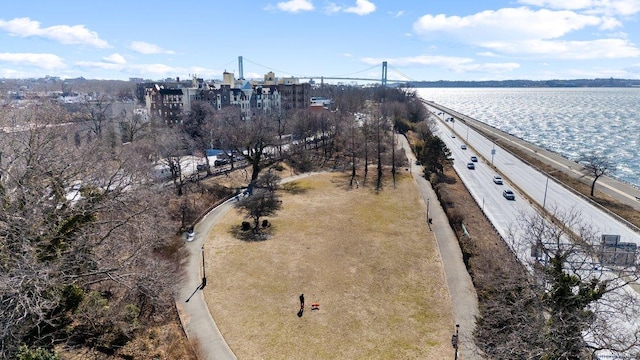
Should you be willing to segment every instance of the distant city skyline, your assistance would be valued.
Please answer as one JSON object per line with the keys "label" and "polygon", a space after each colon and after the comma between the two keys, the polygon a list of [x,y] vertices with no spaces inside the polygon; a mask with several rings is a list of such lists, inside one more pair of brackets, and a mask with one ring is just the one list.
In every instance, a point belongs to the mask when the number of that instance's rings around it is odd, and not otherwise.
{"label": "distant city skyline", "polygon": [[117,79],[141,78],[154,80],[179,77],[183,80],[194,75],[207,79],[220,79],[224,70],[238,74],[238,56],[244,56],[244,78],[260,78],[270,70],[279,77],[306,76],[381,78],[381,62],[388,61],[388,79],[420,81],[450,81],[580,79],[605,78],[640,79],[640,0],[500,0],[479,2],[466,0],[452,2],[405,0],[386,1],[380,0],[299,0],[277,1],[259,0],[155,2],[103,2],[33,0],[29,2],[4,2],[0,16],[0,78],[36,78],[48,75],[62,78]]}

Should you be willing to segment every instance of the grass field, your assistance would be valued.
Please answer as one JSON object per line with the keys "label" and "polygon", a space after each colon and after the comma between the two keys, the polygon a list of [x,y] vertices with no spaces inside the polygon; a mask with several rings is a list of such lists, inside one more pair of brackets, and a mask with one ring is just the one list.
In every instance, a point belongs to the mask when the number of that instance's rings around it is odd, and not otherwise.
{"label": "grass field", "polygon": [[[387,182],[383,191],[377,193],[360,179],[360,189],[350,188],[348,175],[341,173],[326,173],[305,178],[285,185],[291,191],[282,191],[283,209],[275,216],[270,218],[272,235],[267,241],[247,242],[232,237],[232,229],[244,219],[236,212],[229,212],[209,235],[205,245],[208,284],[204,291],[207,303],[226,341],[239,359],[453,359],[450,339],[453,320],[450,300],[436,243],[425,222],[425,206],[413,180],[408,174],[401,175],[395,188]],[[300,293],[305,293],[305,310],[302,317],[297,316]],[[311,311],[311,302],[320,302],[320,310]]]}

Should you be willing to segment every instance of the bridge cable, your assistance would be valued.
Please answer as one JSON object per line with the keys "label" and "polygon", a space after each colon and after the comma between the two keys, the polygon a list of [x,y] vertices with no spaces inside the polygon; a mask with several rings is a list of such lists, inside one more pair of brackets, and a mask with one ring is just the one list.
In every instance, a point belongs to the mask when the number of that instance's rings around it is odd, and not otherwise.
{"label": "bridge cable", "polygon": [[396,68],[390,65],[387,66],[389,67],[402,77],[406,79],[404,80],[410,81],[414,81],[413,79],[400,71]]}
{"label": "bridge cable", "polygon": [[287,71],[283,71],[273,68],[266,66],[260,64],[250,60],[245,57],[242,58],[244,59],[242,60],[247,61],[253,64],[264,68],[269,70],[281,73],[288,74],[295,77],[303,77]]}
{"label": "bridge cable", "polygon": [[372,66],[366,69],[355,72],[345,74],[341,75],[336,75],[329,77],[327,75],[327,78],[346,77],[354,75],[365,72],[380,66],[381,65],[375,64],[377,65],[372,65]]}
{"label": "bridge cable", "polygon": [[224,68],[226,72],[226,66],[235,62],[236,66],[237,64],[237,60],[232,60],[226,63],[221,66],[218,67],[220,68]]}

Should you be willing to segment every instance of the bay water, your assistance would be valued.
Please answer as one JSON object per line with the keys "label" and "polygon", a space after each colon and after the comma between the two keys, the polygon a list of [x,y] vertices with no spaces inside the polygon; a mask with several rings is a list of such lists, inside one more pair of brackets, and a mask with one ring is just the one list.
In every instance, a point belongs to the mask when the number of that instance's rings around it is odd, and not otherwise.
{"label": "bay water", "polygon": [[616,165],[616,170],[610,176],[640,188],[640,88],[420,88],[415,90],[422,99],[433,101],[541,147],[559,154],[571,160],[578,161],[585,155],[595,153],[609,157]]}

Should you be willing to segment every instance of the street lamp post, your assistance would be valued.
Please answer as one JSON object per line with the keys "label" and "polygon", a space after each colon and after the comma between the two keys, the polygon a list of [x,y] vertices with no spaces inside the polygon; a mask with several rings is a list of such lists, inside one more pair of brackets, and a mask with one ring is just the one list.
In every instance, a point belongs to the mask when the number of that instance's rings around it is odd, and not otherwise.
{"label": "street lamp post", "polygon": [[543,210],[545,209],[547,193],[549,181],[550,174],[551,175],[560,171],[561,171],[560,169],[556,169],[546,174],[546,179],[544,195],[543,200]]}
{"label": "street lamp post", "polygon": [[202,260],[203,274],[202,281],[200,289],[204,289],[204,288],[206,285],[206,280],[205,263],[205,259],[204,248],[204,244],[202,247]]}
{"label": "street lamp post", "polygon": [[491,154],[491,165],[493,165],[493,161],[495,153],[495,144],[494,142],[492,147]]}
{"label": "street lamp post", "polygon": [[429,205],[430,201],[429,197],[427,200],[427,220],[429,229],[431,230],[431,226],[432,220],[430,216]]}
{"label": "street lamp post", "polygon": [[459,332],[459,324],[456,324],[455,326],[456,328],[455,333],[456,334],[452,335],[451,342],[454,349],[454,360],[457,360],[458,358],[458,352]]}
{"label": "street lamp post", "polygon": [[547,191],[548,189],[549,177],[547,174],[546,181],[544,194],[543,203],[543,210],[545,209],[546,201]]}
{"label": "street lamp post", "polygon": [[188,303],[198,290],[203,290],[206,285],[207,280],[206,282],[205,264],[204,245],[202,247],[202,257],[203,275],[201,283],[198,285],[191,295],[184,301]]}

